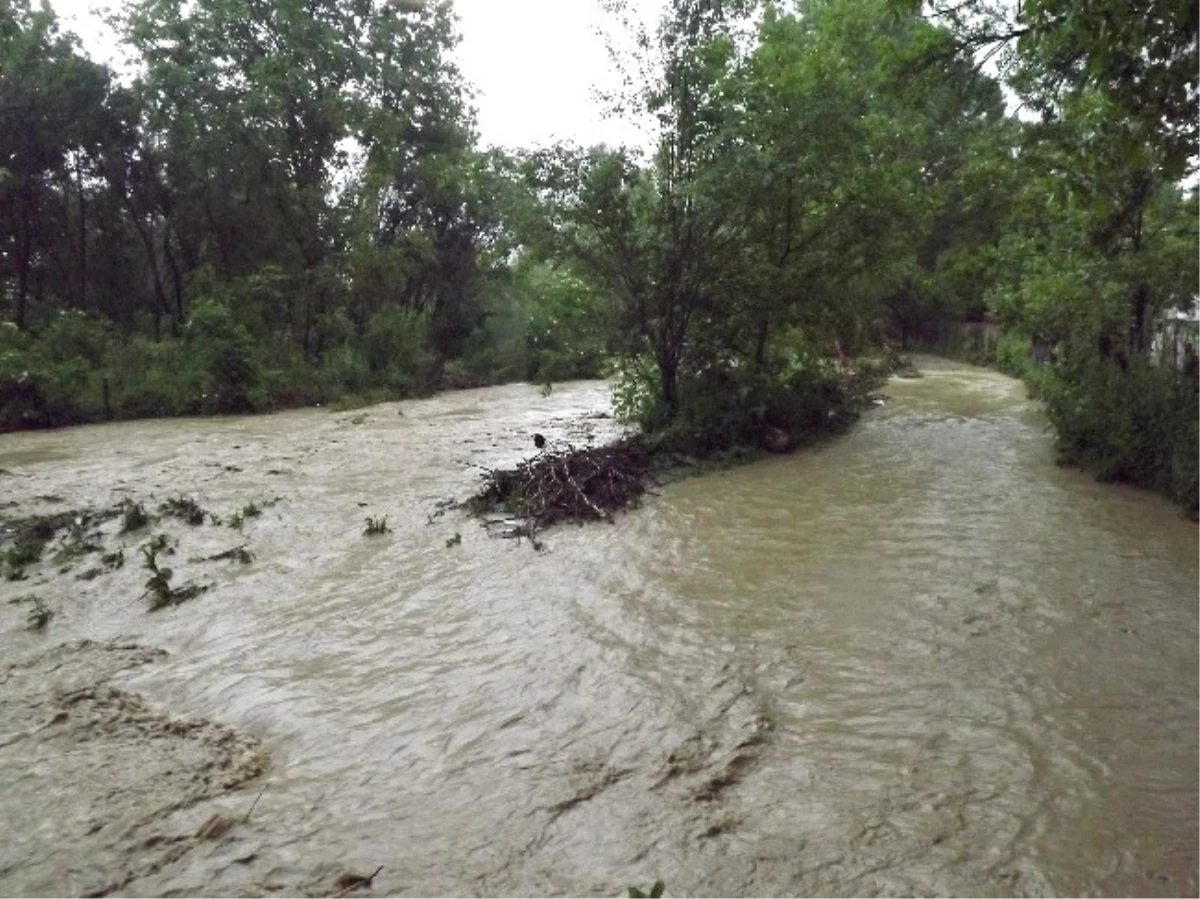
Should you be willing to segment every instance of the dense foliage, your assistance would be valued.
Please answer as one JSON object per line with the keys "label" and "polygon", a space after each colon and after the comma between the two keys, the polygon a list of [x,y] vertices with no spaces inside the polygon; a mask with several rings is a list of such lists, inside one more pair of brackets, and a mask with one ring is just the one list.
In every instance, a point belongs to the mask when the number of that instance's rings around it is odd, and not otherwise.
{"label": "dense foliage", "polygon": [[819,430],[834,401],[838,363],[893,342],[925,341],[955,322],[993,320],[1007,331],[999,362],[1025,375],[1046,400],[1069,458],[1098,464],[1105,475],[1163,488],[1195,507],[1197,454],[1194,355],[1159,359],[1162,316],[1192,306],[1197,274],[1196,125],[1196,4],[1055,0],[993,5],[984,0],[671,0],[656,28],[643,27],[621,0],[601,0],[632,48],[618,55],[629,89],[612,104],[650,123],[645,148],[551,146],[522,151],[480,148],[454,52],[453,5],[423,0],[132,0],[119,18],[137,76],[127,81],[87,58],[46,8],[18,0],[0,6],[0,430],[117,417],[247,411],[334,400],[349,394],[383,397],[511,379],[552,380],[615,373],[620,410],[649,428],[706,448]]}

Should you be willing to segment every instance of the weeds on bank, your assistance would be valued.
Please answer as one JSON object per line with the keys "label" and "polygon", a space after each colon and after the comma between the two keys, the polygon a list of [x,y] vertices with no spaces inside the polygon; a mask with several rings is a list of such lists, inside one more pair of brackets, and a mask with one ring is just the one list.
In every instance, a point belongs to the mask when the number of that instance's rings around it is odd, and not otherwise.
{"label": "weeds on bank", "polygon": [[381,517],[366,517],[366,526],[364,532],[364,536],[373,536],[386,534],[391,531],[387,524],[387,519],[385,515]]}

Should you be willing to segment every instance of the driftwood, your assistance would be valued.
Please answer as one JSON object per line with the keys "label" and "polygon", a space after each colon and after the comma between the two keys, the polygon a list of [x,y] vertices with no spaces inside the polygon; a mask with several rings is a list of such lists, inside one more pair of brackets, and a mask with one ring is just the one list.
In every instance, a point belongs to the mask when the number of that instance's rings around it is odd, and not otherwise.
{"label": "driftwood", "polygon": [[637,504],[651,483],[652,456],[649,450],[634,438],[605,446],[579,449],[569,446],[561,450],[544,450],[512,469],[485,469],[484,486],[466,505],[477,514],[505,513],[505,519],[491,522],[506,524],[504,536],[533,538],[537,531],[559,522],[612,521],[613,513]]}

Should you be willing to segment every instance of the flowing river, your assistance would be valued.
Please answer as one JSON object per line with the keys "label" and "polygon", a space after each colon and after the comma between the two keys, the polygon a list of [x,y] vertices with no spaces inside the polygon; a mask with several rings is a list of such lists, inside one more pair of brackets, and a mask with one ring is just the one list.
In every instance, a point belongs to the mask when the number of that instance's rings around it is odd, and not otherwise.
{"label": "flowing river", "polygon": [[[662,877],[669,895],[1196,895],[1198,854],[1198,571],[1196,526],[1159,498],[1056,467],[1047,421],[1018,382],[982,369],[922,358],[923,378],[889,382],[886,401],[844,435],[798,453],[671,484],[614,523],[550,529],[541,553],[524,541],[492,539],[477,522],[438,504],[470,494],[483,466],[507,465],[533,454],[532,432],[580,443],[614,436],[606,385],[505,386],[342,413],[308,409],[265,417],[134,422],[0,437],[0,514],[16,517],[186,494],[225,519],[223,527],[162,520],[133,535],[103,524],[105,550],[125,546],[125,567],[104,574],[44,561],[0,590],[6,671],[0,685],[0,894],[547,894],[614,896]],[[197,578],[212,589],[184,605],[148,614],[137,547],[161,531],[180,542],[169,562],[177,584]],[[41,633],[25,628],[33,594],[56,614]],[[254,500],[264,511],[237,531],[227,526],[232,512]],[[254,555],[248,564],[200,559],[243,544]],[[364,537],[365,517],[386,516],[390,534]],[[230,816],[227,830],[196,836],[216,811]],[[337,878],[383,868],[368,887]]]}

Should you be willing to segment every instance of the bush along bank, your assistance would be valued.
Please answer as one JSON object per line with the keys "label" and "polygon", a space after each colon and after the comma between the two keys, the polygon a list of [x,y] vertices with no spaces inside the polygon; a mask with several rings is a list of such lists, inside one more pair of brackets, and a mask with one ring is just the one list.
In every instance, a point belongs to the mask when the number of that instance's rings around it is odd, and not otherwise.
{"label": "bush along bank", "polygon": [[1017,330],[1007,330],[995,345],[994,352],[981,353],[977,346],[940,345],[936,351],[950,358],[991,367],[1024,381],[1031,396],[1042,401],[1055,431],[1060,463],[1094,472],[1100,481],[1126,484],[1162,493],[1181,506],[1192,520],[1200,519],[1200,415],[1197,410],[1200,393],[1195,366],[1181,368],[1157,363],[1146,355],[1104,354],[1097,343],[1061,341],[1052,347]]}
{"label": "bush along bank", "polygon": [[396,310],[375,314],[360,329],[347,320],[325,327],[315,348],[308,355],[287,342],[253,336],[223,302],[200,303],[178,335],[156,339],[139,334],[121,335],[105,319],[64,311],[39,329],[22,331],[0,320],[0,433],[102,421],[192,415],[254,413],[325,404],[341,408],[426,395],[442,390],[484,386],[518,380],[600,376],[603,359],[597,354],[567,360],[568,366],[548,364],[543,353],[517,345],[502,351],[492,347],[476,348],[456,359],[440,360],[431,348],[428,316]]}

